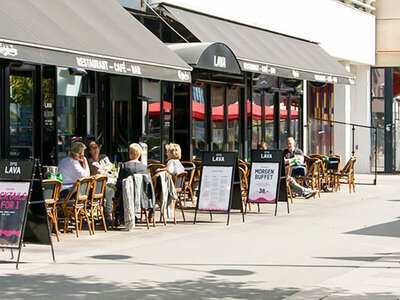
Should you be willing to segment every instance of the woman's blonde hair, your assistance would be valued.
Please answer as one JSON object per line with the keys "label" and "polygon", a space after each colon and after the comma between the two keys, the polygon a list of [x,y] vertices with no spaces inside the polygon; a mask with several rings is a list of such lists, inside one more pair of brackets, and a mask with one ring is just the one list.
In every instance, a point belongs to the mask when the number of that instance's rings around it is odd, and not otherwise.
{"label": "woman's blonde hair", "polygon": [[168,154],[174,159],[181,159],[181,148],[179,144],[171,143],[167,145],[166,144],[166,149]]}
{"label": "woman's blonde hair", "polygon": [[79,155],[82,151],[86,149],[86,147],[83,143],[79,142],[76,142],[71,146],[70,155],[73,159],[74,158]]}
{"label": "woman's blonde hair", "polygon": [[129,154],[131,155],[132,159],[136,159],[142,155],[142,147],[137,143],[133,143],[129,145]]}

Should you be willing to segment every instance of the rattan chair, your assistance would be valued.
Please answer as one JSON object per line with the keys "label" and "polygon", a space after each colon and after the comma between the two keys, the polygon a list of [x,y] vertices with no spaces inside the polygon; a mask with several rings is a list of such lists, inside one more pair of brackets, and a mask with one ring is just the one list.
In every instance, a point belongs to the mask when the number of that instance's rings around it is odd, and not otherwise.
{"label": "rattan chair", "polygon": [[50,219],[51,232],[54,225],[58,243],[60,239],[58,228],[57,202],[59,198],[59,194],[61,189],[61,181],[57,180],[51,180],[47,179],[42,181],[43,193],[44,199],[46,204],[47,212],[48,215]]}
{"label": "rattan chair", "polygon": [[159,169],[165,168],[165,165],[163,164],[149,164],[148,166],[148,170],[151,177],[152,177],[156,174],[156,170]]}
{"label": "rattan chair", "polygon": [[177,224],[176,215],[176,211],[177,207],[181,210],[184,223],[186,221],[183,208],[182,200],[185,186],[185,182],[188,175],[186,171],[183,171],[174,176],[173,175],[173,180],[175,187],[177,195],[178,196],[176,200],[175,199],[173,204],[174,212],[174,223]]}
{"label": "rattan chair", "polygon": [[99,175],[94,178],[92,185],[92,190],[91,197],[90,201],[88,205],[89,210],[88,212],[91,219],[92,227],[92,231],[94,235],[95,229],[96,224],[95,219],[101,220],[103,224],[105,233],[107,231],[107,227],[104,215],[103,206],[103,202],[105,193],[105,189],[108,178],[106,175]]}
{"label": "rattan chair", "polygon": [[341,183],[347,183],[349,186],[349,190],[350,194],[353,187],[353,192],[355,192],[354,168],[357,159],[356,156],[352,156],[341,171],[337,173],[334,173],[336,185],[336,190],[340,190],[341,179],[343,182]]}
{"label": "rattan chair", "polygon": [[189,196],[193,204],[194,204],[193,185],[194,178],[196,171],[196,166],[193,162],[183,161],[181,163],[184,167],[185,169],[188,173],[187,179],[185,182],[185,184],[183,192],[183,198],[184,204],[186,207],[186,197]]}
{"label": "rattan chair", "polygon": [[[64,220],[64,233],[66,233],[68,229],[69,222],[71,219],[75,220],[76,236],[79,237],[79,231],[82,227],[83,216],[85,217],[88,225],[88,229],[90,234],[92,233],[91,225],[87,209],[87,201],[89,197],[93,179],[92,177],[84,177],[77,180],[66,197],[62,200],[62,204],[58,206],[59,220]],[[62,213],[62,217],[60,217],[60,213]]]}
{"label": "rattan chair", "polygon": [[290,185],[290,180],[292,172],[293,166],[295,165],[294,163],[290,163],[285,167],[286,183],[287,187],[287,191],[291,201],[292,204],[293,202],[293,196]]}

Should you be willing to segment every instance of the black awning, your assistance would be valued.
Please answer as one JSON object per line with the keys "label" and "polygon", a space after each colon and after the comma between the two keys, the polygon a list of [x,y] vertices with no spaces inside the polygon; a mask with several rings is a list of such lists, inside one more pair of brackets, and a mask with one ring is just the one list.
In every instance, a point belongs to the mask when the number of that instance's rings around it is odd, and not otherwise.
{"label": "black awning", "polygon": [[0,4],[0,58],[18,60],[66,67],[81,68],[96,71],[164,80],[190,82],[190,67],[159,40],[114,0],[21,0],[6,1],[2,0]]}
{"label": "black awning", "polygon": [[184,60],[188,64],[194,68],[203,69],[233,74],[241,74],[241,68],[234,54],[229,47],[224,44],[216,42],[212,43],[198,43],[185,43],[169,44],[168,47]]}
{"label": "black awning", "polygon": [[349,84],[355,84],[355,76],[350,73],[337,61],[326,52],[316,43],[276,33],[199,13],[187,10],[166,4],[162,4],[164,9],[175,19],[189,30],[196,38],[202,42],[220,42],[226,44],[235,54],[240,64],[242,71],[268,74],[291,78],[304,79],[314,81]]}

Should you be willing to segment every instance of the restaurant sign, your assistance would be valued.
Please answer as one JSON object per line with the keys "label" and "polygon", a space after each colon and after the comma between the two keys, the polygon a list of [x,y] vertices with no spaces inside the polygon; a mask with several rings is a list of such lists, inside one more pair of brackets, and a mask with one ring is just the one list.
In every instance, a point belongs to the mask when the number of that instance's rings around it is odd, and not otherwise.
{"label": "restaurant sign", "polygon": [[4,58],[58,66],[61,67],[82,68],[88,70],[105,72],[114,74],[134,76],[164,80],[187,82],[191,82],[191,76],[190,71],[173,66],[166,66],[153,62],[145,62],[114,57],[77,51],[71,51],[66,49],[41,45],[15,42],[11,43],[0,42],[0,56]]}

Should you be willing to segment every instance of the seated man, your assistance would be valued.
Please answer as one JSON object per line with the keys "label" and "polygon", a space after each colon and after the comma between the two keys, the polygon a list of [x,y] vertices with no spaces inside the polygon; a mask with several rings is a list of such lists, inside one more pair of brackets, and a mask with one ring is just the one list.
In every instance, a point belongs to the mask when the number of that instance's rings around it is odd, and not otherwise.
{"label": "seated man", "polygon": [[296,148],[296,143],[293,137],[288,137],[286,142],[287,146],[287,147],[284,151],[284,160],[285,164],[287,164],[295,162],[296,166],[293,167],[292,171],[292,175],[297,176],[305,176],[307,171],[306,172],[306,167],[302,165],[296,165],[299,164],[303,164],[304,162],[304,155],[302,151],[302,150],[297,147]]}
{"label": "seated man", "polygon": [[[289,137],[287,140],[287,149],[284,150],[284,160],[285,164],[296,162],[299,164],[304,164],[304,156],[303,151],[297,148],[293,137]],[[289,183],[290,187],[292,191],[299,195],[303,196],[307,199],[316,195],[317,191],[315,190],[309,189],[302,186],[298,183],[290,176]],[[292,170],[292,175],[296,175],[305,176],[306,174],[306,170],[305,166],[301,166],[295,165]]]}
{"label": "seated man", "polygon": [[58,166],[58,171],[62,174],[63,178],[62,189],[61,187],[60,197],[63,198],[67,196],[74,183],[81,177],[86,177],[90,175],[90,171],[88,163],[84,155],[84,151],[86,147],[83,143],[77,142],[72,145],[69,156],[68,156],[61,160]]}

